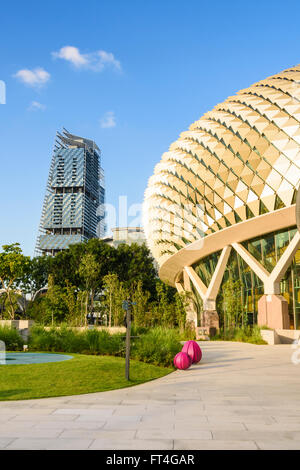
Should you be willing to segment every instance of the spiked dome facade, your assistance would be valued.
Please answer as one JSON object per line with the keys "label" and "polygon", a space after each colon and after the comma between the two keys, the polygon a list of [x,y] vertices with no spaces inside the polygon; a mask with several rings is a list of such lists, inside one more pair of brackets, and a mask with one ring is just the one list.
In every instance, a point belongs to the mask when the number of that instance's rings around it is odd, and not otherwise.
{"label": "spiked dome facade", "polygon": [[[209,313],[201,319],[217,326],[216,299],[233,248],[237,256],[260,282],[263,287],[262,294],[269,295],[267,306],[265,295],[258,301],[258,322],[266,321],[271,326],[286,327],[289,322],[287,299],[281,296],[281,281],[294,260],[299,246],[300,236],[296,233],[295,201],[300,179],[300,65],[256,83],[232,96],[199,119],[171,145],[169,151],[163,154],[161,161],[156,167],[145,194],[144,211],[145,230],[149,246],[160,267],[160,277],[179,289],[195,289],[204,302],[204,311]],[[267,266],[269,254],[245,248],[254,239],[272,233],[275,237],[288,229],[292,232],[277,253],[275,248],[274,262]],[[207,277],[199,265],[215,254],[215,260]],[[300,312],[300,294],[299,290],[299,316]]]}

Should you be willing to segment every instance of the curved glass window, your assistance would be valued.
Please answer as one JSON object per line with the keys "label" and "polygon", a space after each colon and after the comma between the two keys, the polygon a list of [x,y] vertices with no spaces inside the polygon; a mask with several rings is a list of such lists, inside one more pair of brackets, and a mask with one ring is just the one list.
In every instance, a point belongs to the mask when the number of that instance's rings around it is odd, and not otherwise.
{"label": "curved glass window", "polygon": [[[258,302],[259,298],[263,295],[264,291],[263,283],[238,254],[232,249],[227,265],[217,299],[217,309],[220,316],[220,323],[223,324],[223,306],[224,286],[230,277],[234,281],[240,281],[241,289],[242,318],[246,317],[246,323],[254,324],[257,322]],[[272,271],[292,239],[297,230],[296,227],[275,232],[243,242],[242,244],[265,268],[268,272]],[[300,249],[299,249],[281,282],[281,293],[288,301],[291,328],[300,329]],[[211,279],[221,253],[221,251],[214,253],[194,264],[194,269],[206,286],[208,286]]]}

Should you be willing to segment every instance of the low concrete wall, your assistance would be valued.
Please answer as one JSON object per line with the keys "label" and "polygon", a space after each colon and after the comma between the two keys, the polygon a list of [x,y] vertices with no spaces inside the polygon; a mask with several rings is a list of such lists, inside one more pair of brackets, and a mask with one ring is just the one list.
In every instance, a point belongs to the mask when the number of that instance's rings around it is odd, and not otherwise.
{"label": "low concrete wall", "polygon": [[271,330],[266,330],[262,329],[261,331],[261,335],[264,341],[265,340],[269,345],[280,344],[289,344],[293,343],[294,340],[299,340],[300,336],[300,330],[281,329]]}
{"label": "low concrete wall", "polygon": [[[0,326],[6,326],[13,327],[20,331],[21,335],[25,335],[27,338],[31,328],[34,324],[34,320],[0,320]],[[83,331],[88,329],[105,330],[112,334],[122,333],[126,334],[126,329],[124,326],[110,327],[89,325],[86,327],[70,327],[73,329],[79,331]],[[44,328],[49,331],[53,327],[49,326]],[[59,328],[59,326],[55,328]]]}
{"label": "low concrete wall", "polygon": [[[89,329],[93,329],[101,331],[101,330],[105,330],[109,332],[111,334],[123,333],[125,334],[126,333],[126,329],[124,326],[116,327],[110,327],[98,326],[90,325],[86,327],[69,327],[71,328],[78,331],[84,331]],[[49,331],[52,327],[48,326],[49,327],[45,327],[45,330]],[[61,328],[58,325],[57,329]]]}
{"label": "low concrete wall", "polygon": [[34,321],[32,320],[0,320],[0,326],[5,326],[14,327],[19,330],[28,329],[30,329],[34,323]]}
{"label": "low concrete wall", "polygon": [[19,321],[20,320],[0,320],[0,326],[16,327],[14,328],[18,329]]}
{"label": "low concrete wall", "polygon": [[0,320],[0,326],[7,326],[16,328],[20,333],[24,341],[27,341],[29,335],[30,329],[33,326],[34,322],[33,320]]}
{"label": "low concrete wall", "polygon": [[267,342],[269,345],[280,344],[280,340],[275,330],[270,330],[262,329],[261,331],[260,329],[261,335],[263,340]]}
{"label": "low concrete wall", "polygon": [[294,340],[299,340],[300,336],[300,330],[280,329],[276,329],[276,332],[280,340],[280,343],[283,344],[289,344],[293,343]]}

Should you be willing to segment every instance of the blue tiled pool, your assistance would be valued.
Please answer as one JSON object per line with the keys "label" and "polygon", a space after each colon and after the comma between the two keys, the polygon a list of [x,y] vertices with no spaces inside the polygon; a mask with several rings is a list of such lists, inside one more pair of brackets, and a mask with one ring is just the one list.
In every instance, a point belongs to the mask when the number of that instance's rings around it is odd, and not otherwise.
{"label": "blue tiled pool", "polygon": [[31,353],[28,352],[24,353],[7,353],[1,357],[0,365],[6,365],[37,364],[55,362],[60,362],[68,360],[73,358],[73,356],[60,354],[40,353]]}

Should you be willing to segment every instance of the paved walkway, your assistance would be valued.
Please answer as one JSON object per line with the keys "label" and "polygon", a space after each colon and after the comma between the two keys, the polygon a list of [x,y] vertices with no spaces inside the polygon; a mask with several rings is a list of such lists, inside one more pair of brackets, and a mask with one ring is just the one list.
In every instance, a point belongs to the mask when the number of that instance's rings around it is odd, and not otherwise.
{"label": "paved walkway", "polygon": [[0,449],[157,449],[161,450],[210,449],[300,449],[300,367],[291,363],[291,345],[262,346],[225,342],[202,343],[203,357],[201,363],[186,371],[177,371],[156,381],[123,390],[67,397],[11,402],[0,402]]}

